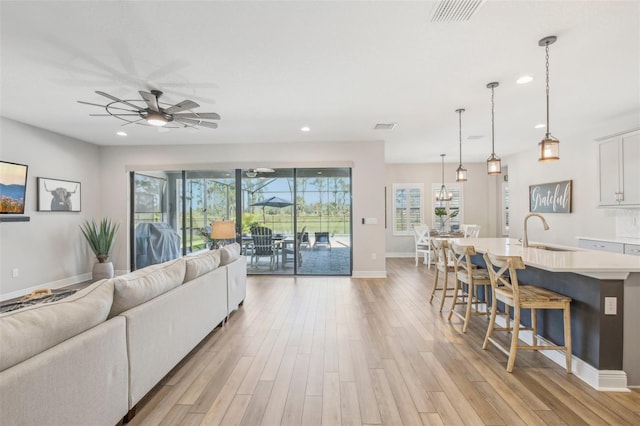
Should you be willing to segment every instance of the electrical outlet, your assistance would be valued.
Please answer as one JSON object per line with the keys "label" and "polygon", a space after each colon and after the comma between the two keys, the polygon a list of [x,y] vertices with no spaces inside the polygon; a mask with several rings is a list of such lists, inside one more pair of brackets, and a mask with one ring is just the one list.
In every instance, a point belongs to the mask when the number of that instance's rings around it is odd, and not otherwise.
{"label": "electrical outlet", "polygon": [[371,255],[371,259],[374,260],[376,260],[377,256],[376,253],[372,253]]}
{"label": "electrical outlet", "polygon": [[605,301],[604,312],[605,315],[617,315],[617,298],[615,297],[605,297]]}
{"label": "electrical outlet", "polygon": [[13,268],[12,273],[12,278],[17,278],[19,275],[19,269],[17,268]]}

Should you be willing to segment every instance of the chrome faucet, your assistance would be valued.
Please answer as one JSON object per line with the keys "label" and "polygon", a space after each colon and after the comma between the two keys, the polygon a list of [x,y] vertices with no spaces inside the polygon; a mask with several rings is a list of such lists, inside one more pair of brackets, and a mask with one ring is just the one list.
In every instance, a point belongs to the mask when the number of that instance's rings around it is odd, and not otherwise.
{"label": "chrome faucet", "polygon": [[522,246],[526,248],[527,247],[529,247],[528,240],[528,236],[527,225],[528,219],[534,216],[539,217],[542,221],[545,230],[549,230],[550,228],[545,219],[541,214],[535,213],[531,213],[524,217],[524,234],[522,240]]}

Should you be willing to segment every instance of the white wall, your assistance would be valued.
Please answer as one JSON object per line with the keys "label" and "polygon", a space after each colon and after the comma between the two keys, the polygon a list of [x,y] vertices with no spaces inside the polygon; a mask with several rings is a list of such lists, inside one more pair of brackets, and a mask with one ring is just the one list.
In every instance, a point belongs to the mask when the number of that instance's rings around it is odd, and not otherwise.
{"label": "white wall", "polygon": [[[385,184],[387,188],[387,227],[385,233],[387,256],[392,257],[397,257],[413,255],[415,249],[413,236],[394,236],[392,224],[393,210],[393,194],[392,187],[394,183],[424,183],[424,222],[433,227],[431,214],[435,206],[430,196],[433,182],[440,186],[442,182],[442,168],[441,163],[425,163],[423,164],[385,164]],[[468,180],[462,184],[464,203],[463,208],[464,214],[463,223],[476,224],[481,226],[480,237],[494,237],[500,235],[500,227],[497,220],[499,216],[497,209],[498,202],[496,189],[501,181],[502,176],[489,176],[486,172],[486,163],[465,163],[464,167],[468,170]],[[455,163],[444,163],[445,186],[455,183],[455,171],[459,165]]]}
{"label": "white wall", "polygon": [[[347,166],[352,167],[353,218],[353,276],[385,277],[384,202],[384,141],[361,142],[276,144],[236,144],[168,146],[137,146],[101,147],[102,159],[101,167],[105,178],[102,182],[101,191],[103,198],[103,214],[120,222],[128,234],[128,170],[188,170],[214,168],[297,167],[318,167]],[[117,242],[114,264],[117,270],[129,270],[129,246],[123,238]],[[378,219],[378,225],[362,225],[362,217],[373,217]]]}
{"label": "white wall", "polygon": [[572,246],[577,246],[576,237],[581,236],[601,238],[615,238],[622,227],[618,222],[640,222],[640,209],[607,209],[598,207],[599,191],[597,145],[595,139],[620,132],[634,129],[640,127],[640,118],[637,112],[616,119],[590,125],[585,123],[586,128],[560,131],[556,135],[560,140],[560,161],[542,163],[537,161],[537,141],[532,141],[532,150],[506,158],[509,168],[510,212],[510,237],[522,238],[524,217],[528,214],[528,187],[533,184],[569,180],[573,180],[573,214],[544,214],[550,227],[550,231],[544,231],[541,223],[535,218],[530,219],[528,229],[530,241],[546,242]]}
{"label": "white wall", "polygon": [[[80,231],[79,225],[86,219],[98,217],[100,213],[100,202],[99,185],[100,151],[97,146],[0,117],[0,159],[29,165],[25,211],[25,215],[30,217],[30,222],[0,222],[0,299],[15,297],[38,287],[55,287],[81,281],[90,277],[90,271],[95,259]],[[81,212],[37,212],[36,177],[43,177],[81,182]],[[12,278],[12,272],[15,267],[20,271],[18,277]]]}

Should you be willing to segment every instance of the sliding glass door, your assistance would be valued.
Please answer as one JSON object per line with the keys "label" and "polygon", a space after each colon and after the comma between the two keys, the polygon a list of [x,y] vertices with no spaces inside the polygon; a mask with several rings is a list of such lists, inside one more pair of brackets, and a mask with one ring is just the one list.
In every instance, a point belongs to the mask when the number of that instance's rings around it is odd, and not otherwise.
{"label": "sliding glass door", "polygon": [[216,239],[211,225],[219,221],[233,221],[235,230],[235,240],[242,245],[242,254],[247,257],[248,274],[311,275],[350,275],[352,270],[351,235],[351,170],[347,168],[322,168],[278,169],[260,168],[239,170],[141,171],[131,173],[131,264],[132,270],[229,243],[234,240],[234,232],[224,240]]}

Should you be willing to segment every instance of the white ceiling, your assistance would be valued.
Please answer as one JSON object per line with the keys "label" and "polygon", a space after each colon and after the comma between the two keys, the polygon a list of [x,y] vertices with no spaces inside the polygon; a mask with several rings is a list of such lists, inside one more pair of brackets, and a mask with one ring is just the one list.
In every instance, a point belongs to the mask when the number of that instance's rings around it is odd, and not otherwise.
{"label": "white ceiling", "polygon": [[[609,119],[631,114],[640,118],[640,1],[487,1],[468,22],[431,23],[435,1],[290,1],[284,2],[152,1],[1,1],[1,114],[6,117],[100,145],[190,144],[386,140],[386,162],[440,162],[439,153],[446,153],[448,162],[458,162],[458,108],[467,108],[462,117],[463,162],[484,161],[491,151],[490,81],[501,83],[495,90],[495,151],[500,157],[533,148],[544,135],[544,129],[533,129],[535,124],[545,122],[544,51],[537,40],[554,34],[559,40],[550,47],[551,87],[551,133],[560,140]],[[101,108],[78,104],[77,100],[106,104],[108,100],[94,93],[97,89],[124,99],[138,99],[138,90],[162,89],[167,104],[190,99],[202,105],[195,112],[217,112],[222,116],[218,129],[175,129],[161,133],[151,126],[126,125],[127,138],[115,136],[123,122],[111,117],[89,117]],[[397,122],[396,130],[372,130],[376,123]],[[516,78],[529,73],[535,80],[527,85],[516,85]],[[309,125],[311,132],[302,133],[300,127]]]}

